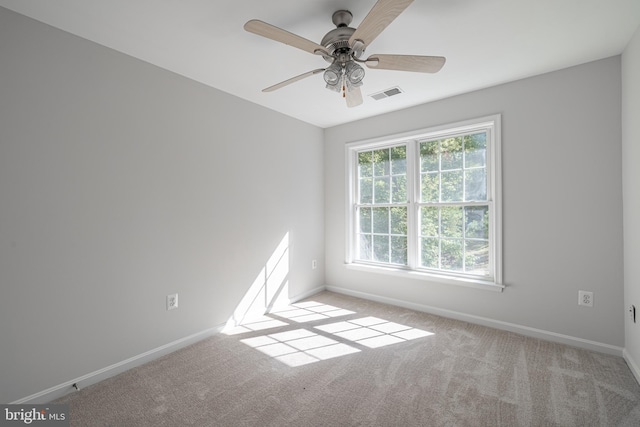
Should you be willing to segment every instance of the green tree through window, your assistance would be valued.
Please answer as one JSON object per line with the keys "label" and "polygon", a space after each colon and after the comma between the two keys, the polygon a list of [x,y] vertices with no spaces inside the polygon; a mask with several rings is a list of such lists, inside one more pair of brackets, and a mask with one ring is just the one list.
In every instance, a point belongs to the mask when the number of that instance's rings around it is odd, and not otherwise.
{"label": "green tree through window", "polygon": [[358,152],[358,192],[359,196],[358,211],[358,237],[359,245],[358,256],[360,260],[402,265],[407,265],[407,175],[406,146],[396,146],[389,148]]}
{"label": "green tree through window", "polygon": [[487,165],[486,161],[487,145],[486,130],[466,135],[422,141],[419,142],[420,167],[420,195],[419,206],[420,232],[419,236],[420,266],[425,268],[470,273],[481,276],[489,276],[489,206],[487,198]]}

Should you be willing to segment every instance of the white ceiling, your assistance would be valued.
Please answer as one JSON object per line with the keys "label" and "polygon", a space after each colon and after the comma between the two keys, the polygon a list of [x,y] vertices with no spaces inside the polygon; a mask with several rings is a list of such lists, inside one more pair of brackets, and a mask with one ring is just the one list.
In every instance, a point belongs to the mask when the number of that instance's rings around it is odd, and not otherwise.
{"label": "white ceiling", "polygon": [[[640,24],[640,0],[416,0],[368,47],[364,57],[376,53],[408,54],[446,56],[448,61],[438,74],[428,74],[368,69],[363,88],[364,104],[348,109],[340,94],[325,89],[322,75],[318,74],[271,93],[263,93],[261,89],[302,73],[328,65],[322,58],[244,31],[243,24],[250,19],[259,19],[319,43],[325,33],[334,28],[331,19],[333,12],[340,9],[350,10],[355,18],[350,26],[356,27],[374,5],[376,0],[242,0],[232,1],[198,0],[0,0],[0,5],[17,12],[263,106],[323,128],[587,62],[620,54]],[[366,96],[398,85],[405,93],[377,102]]]}

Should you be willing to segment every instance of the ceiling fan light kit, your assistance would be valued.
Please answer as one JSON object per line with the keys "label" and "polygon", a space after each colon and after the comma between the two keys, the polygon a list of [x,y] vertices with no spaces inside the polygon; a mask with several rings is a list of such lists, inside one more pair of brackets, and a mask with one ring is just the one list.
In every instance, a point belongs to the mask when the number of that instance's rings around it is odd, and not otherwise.
{"label": "ceiling fan light kit", "polygon": [[443,57],[435,56],[377,54],[363,60],[360,58],[369,44],[398,16],[411,4],[414,0],[378,0],[357,29],[349,26],[354,16],[348,10],[337,10],[332,17],[332,21],[336,28],[328,32],[319,44],[259,20],[249,20],[244,27],[246,31],[289,45],[322,57],[331,64],[326,68],[313,70],[264,89],[263,92],[271,92],[305,78],[322,72],[327,89],[337,92],[341,92],[349,108],[362,104],[361,88],[366,70],[359,64],[364,64],[369,68],[428,73],[438,72],[447,60]]}
{"label": "ceiling fan light kit", "polygon": [[334,63],[326,69],[323,74],[323,77],[327,85],[334,86],[338,84],[342,75],[342,69],[339,63]]}
{"label": "ceiling fan light kit", "polygon": [[365,75],[365,71],[360,65],[353,61],[349,61],[345,66],[345,74],[350,83],[355,84],[360,83],[363,79]]}

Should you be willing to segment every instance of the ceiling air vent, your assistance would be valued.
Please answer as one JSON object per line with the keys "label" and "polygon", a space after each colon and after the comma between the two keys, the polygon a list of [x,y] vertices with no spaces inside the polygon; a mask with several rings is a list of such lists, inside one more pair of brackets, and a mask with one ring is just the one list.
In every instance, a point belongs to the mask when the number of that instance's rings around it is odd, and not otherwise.
{"label": "ceiling air vent", "polygon": [[375,100],[379,100],[403,93],[401,89],[399,87],[395,87],[376,93],[369,95]]}

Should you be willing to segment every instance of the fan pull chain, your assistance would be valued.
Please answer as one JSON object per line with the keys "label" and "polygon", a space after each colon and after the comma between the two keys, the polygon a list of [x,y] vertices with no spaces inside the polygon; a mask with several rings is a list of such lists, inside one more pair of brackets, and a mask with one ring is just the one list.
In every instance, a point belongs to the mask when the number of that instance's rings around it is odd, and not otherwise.
{"label": "fan pull chain", "polygon": [[346,98],[346,88],[344,84],[343,83],[342,90],[343,98]]}

